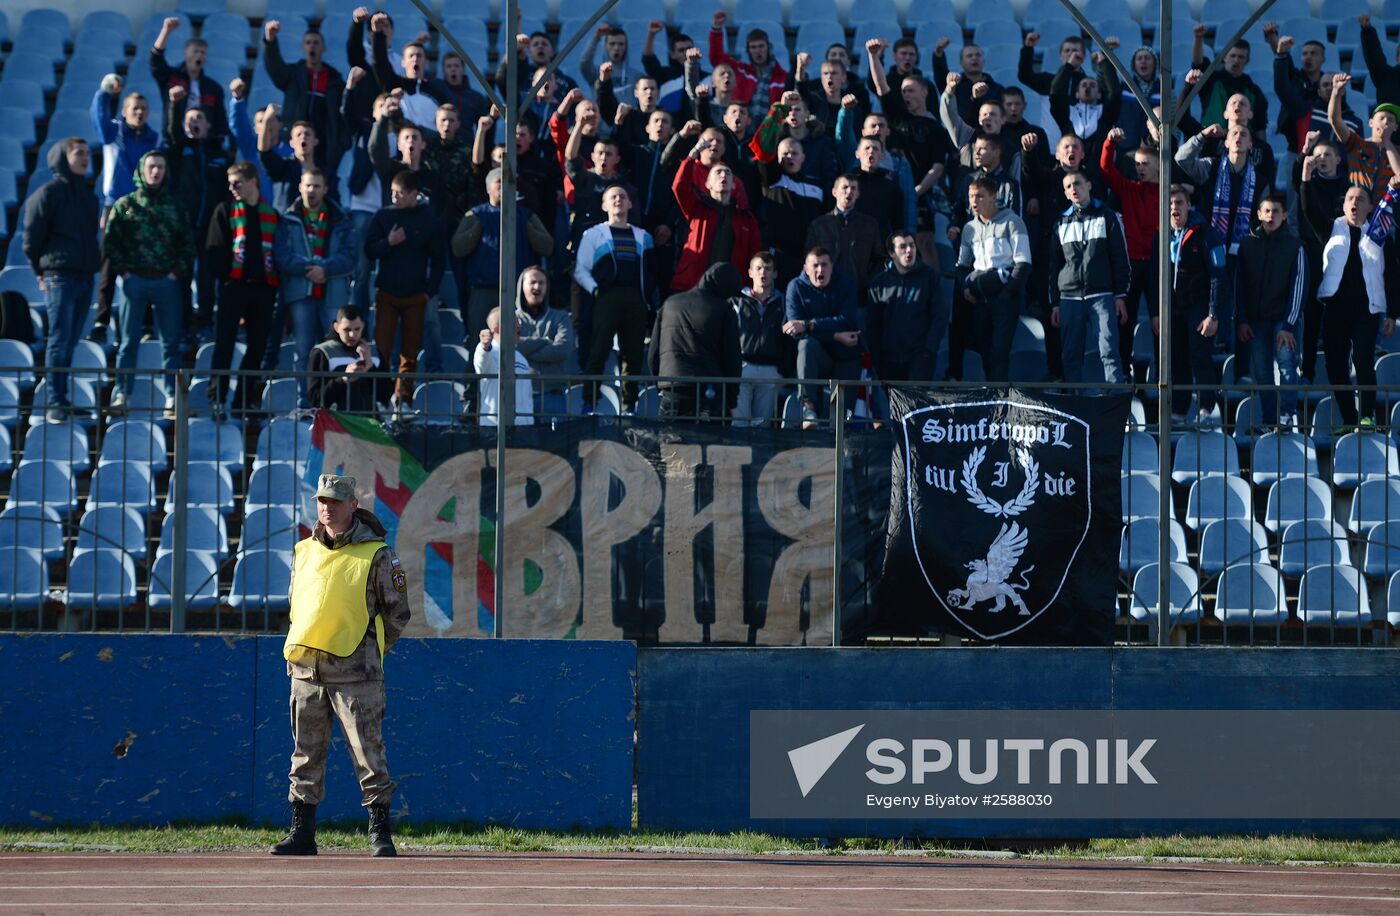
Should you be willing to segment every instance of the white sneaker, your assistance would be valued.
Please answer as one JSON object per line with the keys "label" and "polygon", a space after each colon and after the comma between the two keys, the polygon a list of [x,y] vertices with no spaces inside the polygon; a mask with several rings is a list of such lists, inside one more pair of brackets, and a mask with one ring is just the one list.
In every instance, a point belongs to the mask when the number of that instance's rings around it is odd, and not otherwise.
{"label": "white sneaker", "polygon": [[115,415],[123,415],[127,413],[126,395],[120,391],[114,391],[110,399],[108,406],[108,413]]}
{"label": "white sneaker", "polygon": [[172,420],[176,419],[176,401],[175,396],[171,395],[166,397],[163,412],[163,418],[167,420]]}
{"label": "white sneaker", "polygon": [[804,403],[802,407],[802,429],[806,430],[815,429],[817,426],[817,415],[815,411],[814,406],[809,403]]}

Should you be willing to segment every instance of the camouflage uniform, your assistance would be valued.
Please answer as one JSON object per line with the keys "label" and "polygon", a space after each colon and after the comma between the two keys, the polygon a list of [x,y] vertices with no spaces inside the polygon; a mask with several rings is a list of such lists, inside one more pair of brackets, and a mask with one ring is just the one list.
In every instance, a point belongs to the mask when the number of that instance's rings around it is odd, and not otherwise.
{"label": "camouflage uniform", "polygon": [[[289,800],[318,806],[324,794],[324,771],[334,718],[340,721],[362,790],[364,807],[389,804],[396,786],[389,775],[382,733],[385,702],[382,661],[376,639],[373,618],[376,613],[383,619],[386,652],[411,618],[405,578],[395,553],[387,544],[375,554],[367,584],[366,604],[372,614],[367,632],[352,655],[343,658],[309,647],[295,647],[286,668],[291,679],[290,711],[294,746],[291,762]],[[311,535],[333,550],[348,544],[384,539],[385,528],[371,512],[358,508],[352,528],[333,540],[319,522]]]}

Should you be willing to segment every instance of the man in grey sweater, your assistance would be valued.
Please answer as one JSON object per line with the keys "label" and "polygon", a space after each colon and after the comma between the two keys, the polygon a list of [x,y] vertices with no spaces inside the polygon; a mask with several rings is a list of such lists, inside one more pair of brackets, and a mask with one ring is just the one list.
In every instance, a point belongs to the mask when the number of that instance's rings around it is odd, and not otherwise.
{"label": "man in grey sweater", "polygon": [[522,272],[517,285],[516,308],[518,331],[516,349],[526,357],[539,380],[536,386],[537,414],[563,414],[566,410],[565,392],[569,382],[568,376],[580,372],[575,334],[570,313],[549,306],[549,279],[545,270],[533,265]]}

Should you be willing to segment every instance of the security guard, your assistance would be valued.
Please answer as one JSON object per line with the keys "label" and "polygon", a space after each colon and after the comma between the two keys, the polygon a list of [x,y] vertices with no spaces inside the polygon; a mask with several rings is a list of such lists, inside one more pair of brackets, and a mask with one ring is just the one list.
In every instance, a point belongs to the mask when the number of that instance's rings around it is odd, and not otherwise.
{"label": "security guard", "polygon": [[363,793],[363,805],[369,809],[369,834],[373,856],[396,856],[389,818],[390,804],[395,786],[389,774],[381,730],[385,707],[382,658],[411,618],[405,576],[395,552],[385,542],[386,529],[370,511],[358,507],[353,477],[321,475],[316,495],[318,522],[310,536],[296,544],[290,592],[290,628],[283,651],[291,681],[290,713],[294,744],[290,771],[291,833],[271,849],[273,855],[316,855],[316,807],[323,797],[326,754],[330,742],[333,717],[340,722]]}

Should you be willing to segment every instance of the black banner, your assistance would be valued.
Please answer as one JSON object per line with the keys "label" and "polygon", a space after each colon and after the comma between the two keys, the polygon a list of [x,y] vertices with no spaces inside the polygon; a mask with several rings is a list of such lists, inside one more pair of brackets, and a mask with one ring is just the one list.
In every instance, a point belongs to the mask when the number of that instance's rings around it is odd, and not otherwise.
{"label": "black banner", "polygon": [[891,495],[885,562],[877,597],[878,620],[898,630],[946,632],[1004,644],[1086,646],[1111,645],[1113,634],[1117,549],[1121,527],[1120,462],[1129,397],[1032,396],[1020,390],[941,391],[895,387],[888,392],[895,421]]}

